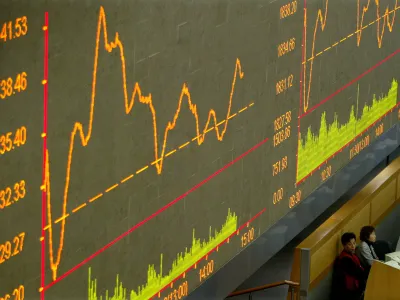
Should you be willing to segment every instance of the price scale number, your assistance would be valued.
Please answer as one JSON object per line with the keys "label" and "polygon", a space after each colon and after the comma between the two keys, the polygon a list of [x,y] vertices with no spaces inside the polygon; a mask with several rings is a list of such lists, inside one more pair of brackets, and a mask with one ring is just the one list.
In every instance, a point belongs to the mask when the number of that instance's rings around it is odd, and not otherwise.
{"label": "price scale number", "polygon": [[284,190],[283,188],[279,188],[278,190],[273,193],[273,204],[277,204],[278,203],[283,199],[284,195]]}
{"label": "price scale number", "polygon": [[27,73],[25,72],[21,72],[14,77],[10,77],[2,79],[0,79],[0,99],[4,100],[9,97],[17,93],[18,93],[22,92],[26,90],[28,85],[27,77]]}
{"label": "price scale number", "polygon": [[289,76],[283,79],[279,80],[276,84],[276,95],[278,95],[284,92],[293,86],[293,81],[294,77],[291,73]]}
{"label": "price scale number", "polygon": [[288,165],[288,158],[289,157],[285,156],[284,157],[275,163],[273,164],[272,169],[272,175],[275,176],[279,174],[285,170],[287,169]]}
{"label": "price scale number", "polygon": [[24,287],[25,286],[21,285],[19,287],[14,289],[12,292],[13,293],[8,293],[0,297],[0,300],[24,300]]}
{"label": "price scale number", "polygon": [[0,41],[5,42],[22,37],[26,35],[28,31],[28,19],[26,16],[22,16],[15,19],[4,22],[1,26],[0,37]]}
{"label": "price scale number", "polygon": [[2,244],[0,244],[0,265],[4,263],[14,257],[18,255],[23,251],[24,245],[25,232],[21,232],[21,233],[14,237],[11,241],[7,241]]}
{"label": "price scale number", "polygon": [[283,19],[293,15],[297,12],[297,9],[298,5],[297,0],[295,0],[283,5],[283,6],[280,7],[280,19]]}
{"label": "price scale number", "polygon": [[19,200],[24,198],[26,194],[26,187],[25,180],[21,180],[11,185],[13,186],[8,186],[3,189],[0,190],[0,210],[2,210],[12,205],[13,204],[18,202]]}
{"label": "price scale number", "polygon": [[295,50],[295,44],[296,46],[295,39],[294,37],[285,41],[278,45],[277,49],[278,53],[278,57],[282,57],[282,56],[286,55],[294,50]]}
{"label": "price scale number", "polygon": [[25,126],[23,126],[12,132],[10,132],[3,134],[0,135],[0,155],[2,155],[24,145],[26,143],[27,135],[27,130]]}

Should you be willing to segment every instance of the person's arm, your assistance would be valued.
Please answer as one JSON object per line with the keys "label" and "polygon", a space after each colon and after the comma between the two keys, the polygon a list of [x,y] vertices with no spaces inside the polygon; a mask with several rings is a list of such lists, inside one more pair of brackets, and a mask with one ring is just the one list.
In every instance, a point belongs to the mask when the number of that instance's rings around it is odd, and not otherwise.
{"label": "person's arm", "polygon": [[363,257],[366,262],[367,262],[369,266],[372,266],[373,261],[375,260],[373,256],[372,255],[371,249],[369,247],[367,243],[364,242],[360,244],[358,254]]}
{"label": "person's arm", "polygon": [[343,257],[341,260],[341,265],[343,269],[346,273],[359,279],[363,279],[364,280],[366,276],[365,272],[362,268],[362,267],[355,264],[353,260],[349,257]]}

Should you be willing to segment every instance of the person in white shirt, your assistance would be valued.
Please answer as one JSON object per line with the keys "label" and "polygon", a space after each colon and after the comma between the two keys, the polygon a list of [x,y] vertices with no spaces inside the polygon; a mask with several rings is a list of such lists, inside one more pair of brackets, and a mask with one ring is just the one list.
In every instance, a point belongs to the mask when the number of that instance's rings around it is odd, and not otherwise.
{"label": "person in white shirt", "polygon": [[376,237],[375,228],[372,226],[365,226],[361,229],[360,233],[360,237],[361,243],[357,246],[356,250],[356,254],[360,260],[361,263],[364,268],[369,272],[370,269],[374,260],[379,260],[379,259],[374,249],[374,244],[376,241]]}

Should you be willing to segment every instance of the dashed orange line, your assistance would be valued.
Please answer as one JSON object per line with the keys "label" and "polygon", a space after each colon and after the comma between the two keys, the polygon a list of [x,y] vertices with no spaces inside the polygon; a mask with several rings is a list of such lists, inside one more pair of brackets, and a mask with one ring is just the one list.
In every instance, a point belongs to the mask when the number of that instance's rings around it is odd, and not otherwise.
{"label": "dashed orange line", "polygon": [[71,211],[74,213],[78,211],[87,205],[88,204],[84,203],[74,209]]}
{"label": "dashed orange line", "polygon": [[240,110],[239,109],[239,113],[241,113],[247,109],[249,107],[245,107]]}
{"label": "dashed orange line", "polygon": [[121,183],[124,183],[134,177],[134,175],[132,174],[128,176],[122,180],[121,179]]}
{"label": "dashed orange line", "polygon": [[151,161],[151,165],[153,165],[157,164],[160,160],[161,162],[161,158],[159,159],[152,162]]}
{"label": "dashed orange line", "polygon": [[117,188],[119,184],[117,184],[119,183],[115,184],[104,191],[107,193],[116,188],[116,186]]}
{"label": "dashed orange line", "polygon": [[103,196],[103,193],[101,193],[96,196],[88,200],[88,202],[91,202],[89,203],[93,202],[99,198]]}
{"label": "dashed orange line", "polygon": [[166,154],[166,158],[167,157],[171,155],[177,151],[176,149],[175,149],[171,151]]}
{"label": "dashed orange line", "polygon": [[190,141],[189,141],[185,143],[180,146],[179,145],[179,149],[181,149],[185,147],[190,144]]}
{"label": "dashed orange line", "polygon": [[65,220],[65,217],[66,219],[69,215],[70,214],[65,214],[67,215],[62,216],[54,221],[55,224],[61,222],[59,221]]}
{"label": "dashed orange line", "polygon": [[213,126],[212,128],[207,129],[204,133],[207,133],[213,130]]}
{"label": "dashed orange line", "polygon": [[149,166],[146,166],[142,168],[137,171],[136,170],[136,174],[138,174],[146,170]]}
{"label": "dashed orange line", "polygon": [[216,125],[217,126],[219,126],[226,122],[228,120],[223,120]]}
{"label": "dashed orange line", "polygon": [[230,119],[231,119],[237,115],[237,113],[236,113],[232,114],[232,115],[227,118]]}

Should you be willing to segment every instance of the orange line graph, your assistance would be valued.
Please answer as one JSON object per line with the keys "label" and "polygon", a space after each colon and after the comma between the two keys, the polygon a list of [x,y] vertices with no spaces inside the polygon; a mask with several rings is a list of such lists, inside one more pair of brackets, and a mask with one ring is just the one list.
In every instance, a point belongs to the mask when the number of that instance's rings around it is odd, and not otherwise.
{"label": "orange line graph", "polygon": [[[320,8],[318,11],[313,34],[313,38],[311,50],[311,58],[306,60],[304,63],[303,74],[303,86],[304,84],[303,93],[303,109],[305,113],[308,108],[311,89],[314,59],[316,57],[315,52],[315,45],[317,38],[317,32],[319,27],[322,33],[325,29],[328,15],[328,6],[329,0],[326,0],[325,5],[324,14]],[[376,7],[376,14],[377,18],[376,21],[377,27],[376,32],[378,47],[382,48],[382,43],[386,26],[390,32],[392,32],[398,6],[398,0],[396,0],[394,9],[390,10],[387,6],[383,15],[380,14],[380,0],[373,0]],[[371,0],[368,0],[368,3],[362,7],[362,13],[360,18],[360,0],[357,0],[357,28],[356,32],[357,40],[357,47],[360,46],[363,30],[369,25],[364,26],[364,17],[370,8]],[[305,36],[307,33],[307,23],[306,19],[307,15],[307,11],[305,9],[305,17],[304,22],[306,30],[305,31]],[[308,80],[306,76],[307,72],[307,60],[310,64]],[[304,42],[304,48],[307,53],[306,42],[306,36]],[[390,13],[393,13],[392,18],[390,22]],[[336,42],[333,46],[336,46],[340,42]],[[305,59],[308,56],[305,52]]]}
{"label": "orange line graph", "polygon": [[241,80],[244,76],[240,60],[236,59],[235,68],[229,98],[229,102],[226,117],[226,121],[221,129],[218,125],[216,113],[213,109],[209,110],[208,117],[203,130],[200,130],[198,113],[196,104],[193,104],[190,92],[186,83],[184,83],[180,94],[176,111],[171,121],[168,122],[164,132],[161,151],[159,149],[157,126],[156,110],[154,106],[151,93],[147,95],[143,95],[140,85],[136,81],[130,98],[129,99],[126,75],[126,67],[123,44],[120,39],[117,31],[113,41],[109,41],[105,10],[101,5],[99,13],[97,27],[91,95],[90,108],[87,133],[84,132],[82,123],[76,122],[71,132],[70,139],[62,207],[62,217],[56,221],[61,223],[59,243],[56,256],[54,254],[53,243],[53,239],[50,179],[50,159],[49,152],[46,150],[45,179],[44,185],[47,195],[47,210],[49,242],[49,257],[53,280],[57,279],[57,272],[61,259],[64,242],[67,211],[68,196],[70,181],[71,166],[72,162],[76,135],[80,140],[81,146],[86,147],[88,144],[92,135],[95,102],[98,64],[98,59],[100,48],[100,41],[103,32],[104,49],[110,54],[115,49],[119,50],[121,65],[125,114],[129,114],[134,106],[136,97],[139,102],[148,106],[152,115],[154,138],[154,151],[155,161],[153,165],[156,167],[157,174],[161,174],[163,169],[163,165],[169,132],[174,129],[181,111],[182,103],[185,98],[188,103],[189,109],[195,120],[197,142],[200,146],[204,141],[206,134],[210,129],[211,120],[216,125],[211,127],[214,129],[218,140],[222,141],[226,132],[231,115],[232,100],[238,75]]}

